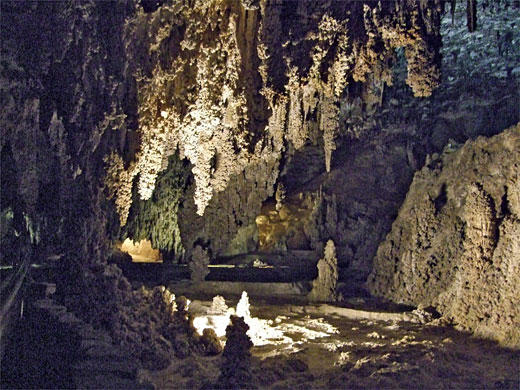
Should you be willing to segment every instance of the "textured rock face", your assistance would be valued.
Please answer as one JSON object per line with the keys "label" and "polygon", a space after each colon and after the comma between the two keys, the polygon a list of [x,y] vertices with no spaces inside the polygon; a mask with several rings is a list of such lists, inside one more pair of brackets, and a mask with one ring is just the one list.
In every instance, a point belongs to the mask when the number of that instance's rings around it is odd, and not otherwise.
{"label": "textured rock face", "polygon": [[[119,249],[123,252],[131,256],[133,262],[137,262],[141,261],[154,262],[162,262],[163,260],[159,251],[151,247],[151,242],[147,240],[143,240],[135,242],[127,238],[121,245]],[[119,246],[117,244],[116,248]]]}
{"label": "textured rock face", "polygon": [[[305,190],[317,192],[322,184],[324,195],[322,213],[314,222],[317,243],[333,239],[336,244],[342,277],[361,285],[369,274],[378,245],[389,231],[411,182],[414,172],[424,164],[426,155],[441,151],[451,138],[459,142],[482,135],[495,134],[519,120],[517,77],[506,77],[509,69],[518,63],[518,56],[505,58],[499,54],[494,37],[495,29],[504,34],[517,16],[508,11],[502,15],[480,12],[482,24],[477,34],[466,33],[464,4],[453,27],[449,14],[443,18],[443,82],[430,98],[416,100],[406,83],[408,68],[405,49],[399,50],[396,56],[393,86],[389,87],[370,74],[363,84],[350,79],[344,94],[334,102],[339,105],[338,130],[329,175],[322,175],[326,170],[322,123],[318,119],[319,110],[305,100],[316,95],[302,94],[291,96],[282,113],[283,148],[265,160],[254,160],[241,172],[231,174],[225,190],[214,192],[202,217],[197,214],[196,182],[188,178],[189,188],[167,195],[162,181],[160,172],[152,198],[141,202],[135,184],[128,235],[135,238],[133,231],[138,231],[141,238],[151,237],[154,246],[170,252],[174,236],[176,258],[202,242],[212,257],[221,254],[230,241],[253,244],[247,247],[255,249],[254,229],[249,229],[251,240],[244,237],[245,231],[252,226],[264,200],[273,195],[273,183],[284,183],[289,194]],[[274,78],[287,71],[282,60],[275,62],[273,56],[292,56],[294,65],[305,75],[306,52],[300,44],[277,48],[270,59],[272,65],[269,75]],[[285,32],[297,42],[304,28],[316,28],[314,22],[309,24],[284,21],[287,15],[296,20],[298,16],[284,10],[281,15]],[[311,134],[303,147],[295,141],[300,133],[291,131],[298,109]],[[279,6],[269,2],[270,9],[262,18],[272,17]],[[359,31],[356,27],[347,31],[353,43]],[[290,83],[284,89],[280,80],[278,91],[287,91],[296,86]],[[312,187],[304,185],[321,175]],[[325,68],[330,56],[326,56],[322,63]],[[318,40],[301,40],[309,45]],[[278,34],[273,27],[268,34]],[[238,134],[246,130],[238,129],[232,132]],[[149,15],[144,21],[155,20]],[[145,201],[150,207],[140,207]],[[157,121],[165,120],[159,114]],[[271,141],[263,144],[270,148]],[[192,166],[183,169],[191,172]],[[339,13],[333,17],[340,19]]]}
{"label": "textured rock face", "polygon": [[[122,37],[125,20],[137,10],[132,2],[101,3],[97,2],[33,2],[1,1],[1,33],[0,94],[2,100],[0,116],[0,146],[2,155],[7,151],[13,156],[7,168],[2,165],[2,173],[8,171],[11,176],[9,192],[15,195],[10,199],[2,198],[2,210],[12,208],[15,221],[22,221],[14,229],[14,236],[24,224],[33,227],[31,238],[20,244],[26,251],[9,251],[8,261],[17,262],[22,252],[40,262],[50,255],[61,260],[57,262],[56,280],[59,294],[63,296],[67,303],[89,321],[102,318],[103,325],[114,326],[113,315],[104,316],[105,309],[91,302],[104,302],[108,312],[129,297],[128,289],[114,281],[110,272],[106,273],[98,265],[103,262],[107,244],[105,198],[101,190],[104,172],[102,158],[126,129],[125,117],[131,117],[132,105],[125,96],[128,89],[124,47]],[[107,294],[107,284],[119,289],[117,294]]]}
{"label": "textured rock face", "polygon": [[323,156],[319,157],[317,148],[306,147],[295,153],[281,178],[290,192],[306,190],[317,192],[321,188],[323,192],[323,202],[315,224],[318,231],[318,241],[334,240],[340,268],[340,278],[355,290],[363,286],[372,269],[372,261],[379,245],[389,232],[412,181],[414,172],[423,166],[428,154],[435,156],[449,143],[463,143],[480,135],[492,136],[517,123],[520,119],[518,107],[520,74],[520,50],[510,57],[502,55],[496,41],[496,34],[513,36],[513,41],[520,42],[520,30],[510,28],[520,23],[518,11],[501,7],[499,14],[481,9],[479,13],[480,26],[475,34],[467,32],[465,4],[459,2],[454,25],[449,14],[443,16],[441,28],[443,38],[442,59],[443,81],[430,98],[414,99],[405,82],[407,76],[405,54],[400,52],[394,74],[395,80],[393,86],[384,88],[382,107],[369,105],[364,98],[362,108],[360,100],[342,102],[341,117],[358,136],[338,138],[330,174],[322,174]]}
{"label": "textured rock face", "polygon": [[197,245],[192,252],[192,256],[191,260],[189,264],[190,274],[191,279],[193,283],[198,283],[203,281],[209,272],[208,266],[210,262],[210,259],[208,255],[206,250],[202,249],[203,248]]}
{"label": "textured rock face", "polygon": [[[19,262],[26,256],[31,256],[35,262],[45,262],[48,255],[57,258],[55,275],[59,299],[83,319],[109,331],[114,339],[152,367],[168,364],[172,347],[163,337],[166,325],[176,324],[165,311],[165,301],[159,306],[148,293],[133,290],[116,265],[106,266],[105,258],[108,241],[106,196],[103,192],[103,157],[113,149],[124,151],[129,129],[137,112],[132,95],[133,78],[129,76],[123,37],[125,22],[137,13],[135,2],[61,2],[35,2],[1,1],[0,6],[1,50],[0,73],[0,148],[2,156],[2,215],[13,215],[12,231],[7,233],[19,238],[6,252],[4,236],[0,253],[3,261]],[[117,199],[132,195],[127,161],[122,158],[111,167],[121,184]]]}
{"label": "textured rock face", "polygon": [[172,155],[169,159],[168,168],[158,175],[153,197],[147,200],[140,200],[136,185],[132,189],[132,206],[129,211],[128,221],[125,226],[120,227],[120,218],[113,218],[111,230],[116,231],[120,230],[121,239],[129,237],[135,240],[149,239],[155,249],[159,247],[166,261],[181,257],[184,253],[179,224],[179,208],[185,195],[190,175],[189,171],[190,167],[186,161],[180,161],[177,155]]}
{"label": "textured rock face", "polygon": [[481,137],[456,151],[447,148],[441,158],[432,162],[416,174],[409,192],[389,235],[379,248],[374,263],[374,269],[367,282],[372,293],[403,303],[434,307],[447,318],[481,336],[496,339],[507,345],[520,347],[520,310],[518,306],[518,289],[520,278],[520,124],[489,139]]}
{"label": "textured rock face", "polygon": [[[204,242],[214,254],[224,249],[240,227],[249,225],[265,199],[272,195],[282,160],[307,144],[319,145],[324,151],[325,167],[330,169],[336,136],[350,132],[339,119],[340,99],[356,97],[360,91],[370,91],[373,79],[391,83],[390,69],[396,47],[404,47],[408,60],[408,83],[417,96],[428,96],[439,81],[440,46],[439,23],[442,8],[440,0],[424,6],[410,2],[405,5],[398,1],[364,5],[354,0],[330,3],[267,1],[252,2],[210,1],[168,1],[151,14],[140,13],[128,23],[125,38],[127,55],[135,60],[129,66],[137,81],[138,128],[136,132],[138,141],[125,173],[121,173],[118,158],[113,155],[108,162],[107,186],[116,203],[122,225],[126,222],[132,200],[127,187],[128,182],[136,178],[140,198],[146,200],[152,196],[158,174],[167,167],[168,156],[177,151],[192,164],[193,186],[189,188],[181,211],[180,228],[185,249],[190,252],[195,241]],[[215,224],[222,227],[217,238],[210,232]]]}
{"label": "textured rock face", "polygon": [[[112,143],[111,133],[106,130],[124,127],[127,102],[122,98],[125,93],[125,55],[121,38],[125,19],[135,11],[131,3],[99,4],[92,2],[74,3],[56,2],[31,2],[3,1],[1,5],[1,53],[0,76],[1,80],[0,147],[2,153],[12,153],[12,159],[8,166],[1,166],[13,175],[9,192],[16,194],[11,201],[3,198],[2,208],[12,207],[16,217],[22,215],[35,226],[39,233],[39,244],[43,252],[57,253],[74,252],[77,257],[97,258],[103,245],[104,223],[100,205],[102,198],[99,189],[103,171],[100,157]],[[115,18],[109,21],[103,17],[112,12]],[[83,237],[83,242],[77,244],[77,237]]]}
{"label": "textured rock face", "polygon": [[[158,1],[144,13],[137,1],[43,1],[27,2],[3,0],[1,6],[0,116],[2,251],[11,255],[12,262],[29,255],[40,261],[48,255],[62,255],[57,270],[58,293],[69,307],[94,324],[109,329],[115,339],[149,362],[167,364],[172,345],[179,356],[185,356],[193,343],[189,321],[183,314],[174,319],[165,313],[171,302],[165,292],[150,294],[134,291],[116,266],[105,266],[107,242],[120,232],[107,226],[114,207],[105,200],[112,198],[125,236],[150,240],[154,246],[179,256],[199,245],[212,256],[225,248],[241,226],[250,226],[265,199],[272,196],[282,166],[291,156],[309,146],[321,151],[322,165],[333,171],[333,155],[338,136],[355,137],[360,132],[342,119],[358,115],[355,108],[375,99],[371,89],[389,82],[395,47],[402,47],[407,61],[405,77],[415,96],[427,96],[439,80],[439,32],[440,0],[424,2],[358,2],[187,0]],[[490,223],[485,237],[506,237],[516,224]],[[487,196],[476,191],[475,202],[493,215],[493,208],[485,208]],[[515,250],[504,243],[492,252]],[[334,222],[334,206],[325,207]],[[368,258],[359,249],[356,259]],[[366,240],[355,236],[355,244]],[[12,243],[6,252],[4,243]],[[482,256],[490,256],[487,248]]]}

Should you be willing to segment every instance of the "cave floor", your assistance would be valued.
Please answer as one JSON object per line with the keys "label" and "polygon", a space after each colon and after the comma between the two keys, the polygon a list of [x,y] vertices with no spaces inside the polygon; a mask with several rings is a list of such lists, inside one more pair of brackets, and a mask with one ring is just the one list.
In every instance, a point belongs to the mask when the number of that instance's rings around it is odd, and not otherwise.
{"label": "cave floor", "polygon": [[[443,324],[438,320],[422,323],[410,312],[353,310],[327,305],[300,305],[272,302],[255,303],[251,303],[250,336],[255,344],[252,351],[253,388],[277,389],[311,388],[322,389],[355,388],[435,388],[443,389],[482,388],[518,389],[520,385],[520,352],[500,347],[494,342],[478,339]],[[216,382],[219,372],[220,357],[205,357],[194,354],[185,359],[175,359],[165,371],[144,371],[140,374],[159,388],[212,388],[211,384]],[[193,305],[197,306],[195,317],[204,317],[204,309],[211,306],[211,301],[193,301]]]}

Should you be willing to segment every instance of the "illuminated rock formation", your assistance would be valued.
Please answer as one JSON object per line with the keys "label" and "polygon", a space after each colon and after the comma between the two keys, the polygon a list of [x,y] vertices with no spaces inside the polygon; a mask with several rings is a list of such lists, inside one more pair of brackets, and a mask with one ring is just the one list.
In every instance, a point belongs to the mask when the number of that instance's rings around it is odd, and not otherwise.
{"label": "illuminated rock formation", "polygon": [[198,283],[204,281],[205,277],[209,272],[208,266],[210,263],[210,258],[207,251],[200,246],[198,244],[192,252],[192,256],[191,260],[189,264],[190,274],[191,279],[193,283]]}
{"label": "illuminated rock formation", "polygon": [[134,178],[138,172],[134,163],[127,169],[125,169],[123,161],[119,155],[114,153],[106,159],[107,165],[106,185],[108,189],[108,199],[114,199],[117,211],[119,215],[121,225],[126,225],[128,215],[132,202],[132,188]]}
{"label": "illuminated rock formation", "polygon": [[[150,199],[158,173],[166,168],[168,156],[178,149],[181,157],[190,160],[195,183],[193,195],[197,214],[203,215],[215,195],[229,188],[233,175],[241,175],[252,167],[266,166],[266,192],[258,195],[263,198],[272,195],[274,183],[278,175],[277,166],[284,152],[300,148],[308,143],[324,145],[326,169],[329,170],[337,136],[348,131],[339,121],[339,103],[350,83],[367,80],[369,74],[391,84],[390,65],[395,48],[404,46],[409,60],[409,83],[417,96],[428,96],[439,81],[439,33],[440,1],[426,7],[399,2],[360,6],[357,2],[339,2],[327,7],[309,2],[291,3],[291,8],[281,1],[256,3],[252,6],[213,0],[196,2],[188,6],[185,2],[168,2],[152,13],[137,15],[129,24],[126,34],[127,53],[133,58],[147,58],[131,65],[137,80],[140,149],[135,156],[135,169],[139,175],[138,186],[141,199]],[[125,198],[115,203],[127,205],[126,192],[114,190],[114,194]],[[122,223],[126,222],[127,207],[118,206]],[[259,203],[247,207],[252,211],[258,211]],[[120,183],[121,179],[113,178],[109,182]]]}
{"label": "illuminated rock formation", "polygon": [[338,269],[335,246],[333,241],[329,240],[325,246],[324,257],[318,261],[317,268],[318,266],[318,277],[314,280],[312,289],[308,296],[309,301],[324,302],[331,302],[336,300],[336,292],[338,277],[339,276]]}
{"label": "illuminated rock formation", "polygon": [[189,164],[179,161],[178,155],[171,155],[169,161],[167,169],[159,174],[155,185],[154,196],[149,200],[140,200],[136,185],[132,190],[132,206],[129,211],[128,221],[125,226],[121,228],[121,238],[130,237],[134,240],[150,240],[153,248],[160,249],[163,257],[168,261],[181,259],[185,252],[182,242],[179,224],[179,207],[183,199],[189,177]]}
{"label": "illuminated rock formation", "polygon": [[153,249],[149,240],[142,240],[138,242],[134,242],[130,239],[126,239],[121,245],[121,251],[129,254],[132,258],[132,262],[162,262],[163,260],[160,253],[157,249]]}
{"label": "illuminated rock formation", "polygon": [[249,298],[246,291],[243,291],[241,297],[241,298],[238,303],[236,309],[236,314],[238,317],[242,317],[247,323],[251,318],[250,307]]}
{"label": "illuminated rock formation", "polygon": [[207,355],[217,355],[221,353],[223,349],[214,330],[211,328],[205,328],[201,337],[201,344],[203,345],[204,351]]}
{"label": "illuminated rock formation", "polygon": [[[516,66],[496,65],[503,74],[481,83],[485,69],[465,70],[466,60],[480,49],[480,40],[461,39],[458,61],[455,49],[446,53],[459,67],[444,81],[453,88],[436,100],[413,100],[411,95],[428,96],[439,82],[441,0],[405,1],[160,0],[156,1],[31,1],[4,0],[0,2],[1,56],[0,66],[1,231],[1,261],[13,264],[29,259],[43,263],[54,258],[58,300],[84,320],[109,331],[113,338],[155,368],[167,366],[172,348],[183,358],[197,342],[185,313],[171,320],[167,292],[135,291],[116,266],[105,264],[110,245],[115,241],[148,239],[168,262],[200,258],[200,247],[218,257],[236,237],[239,250],[257,250],[255,220],[278,183],[285,183],[288,194],[279,206],[280,223],[290,222],[291,229],[280,229],[289,248],[320,250],[325,240],[334,239],[339,266],[351,266],[351,274],[364,282],[379,241],[388,230],[413,171],[421,166],[430,145],[440,150],[450,137],[461,141],[483,133],[489,121],[495,133],[509,125],[517,110]],[[484,335],[498,329],[496,337],[515,340],[514,325],[518,309],[509,301],[517,273],[507,253],[518,249],[507,238],[517,233],[515,211],[502,219],[502,194],[471,182],[466,210],[457,215],[467,223],[467,243],[455,242],[461,264],[465,264],[472,292],[455,294],[448,278],[441,278],[446,304],[434,299],[404,297],[409,274],[390,296],[410,303],[431,301],[447,316]],[[320,164],[302,164],[305,178],[327,177],[306,192],[311,200],[323,183],[322,200],[289,214],[287,200],[301,191],[283,176],[299,154],[317,153]],[[384,94],[397,61],[403,62],[409,88],[385,102]],[[398,118],[393,128],[371,116],[380,104]],[[394,276],[380,259],[376,278],[382,286]],[[479,300],[473,299],[481,284],[484,302],[497,302],[495,310],[481,312]],[[515,210],[514,187],[508,184],[507,209]],[[487,290],[493,283],[502,285],[500,298]],[[474,272],[470,258],[478,258],[482,272]],[[507,51],[502,46],[500,53],[515,59],[514,47]],[[487,88],[499,80],[489,103]],[[480,98],[467,97],[478,83]],[[487,280],[488,268],[502,269]],[[347,175],[338,174],[339,166],[352,170]],[[431,218],[430,202],[424,202],[425,213]],[[419,286],[424,275],[413,274]],[[511,317],[502,315],[511,305]],[[373,290],[383,292],[374,280]]]}
{"label": "illuminated rock formation", "polygon": [[519,347],[520,343],[520,313],[518,305],[518,288],[520,277],[520,124],[492,138],[479,138],[473,142],[467,142],[461,149],[454,152],[447,149],[445,154],[417,173],[391,232],[379,248],[368,284],[372,292],[401,303],[435,307],[444,316],[463,328],[485,337],[495,339],[506,345]]}

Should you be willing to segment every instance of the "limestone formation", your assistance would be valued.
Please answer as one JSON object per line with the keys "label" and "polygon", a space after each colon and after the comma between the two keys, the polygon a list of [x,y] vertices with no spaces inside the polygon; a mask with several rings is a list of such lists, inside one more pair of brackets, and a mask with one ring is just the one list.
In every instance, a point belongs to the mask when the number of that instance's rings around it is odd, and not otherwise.
{"label": "limestone formation", "polygon": [[[310,2],[294,3],[294,16],[289,17],[281,2],[228,2],[199,0],[189,5],[184,2],[167,2],[154,12],[138,15],[129,23],[126,35],[126,47],[130,57],[146,56],[149,60],[131,65],[137,79],[140,149],[134,156],[135,168],[139,174],[138,186],[141,199],[151,198],[158,172],[165,169],[168,156],[177,150],[192,163],[195,186],[193,195],[197,214],[203,215],[212,198],[229,187],[233,175],[240,174],[257,162],[278,161],[283,153],[283,139],[299,149],[309,142],[323,144],[327,171],[330,167],[337,135],[343,131],[338,120],[339,101],[351,81],[365,81],[370,72],[390,83],[389,64],[394,48],[404,46],[409,54],[409,82],[417,96],[428,96],[438,82],[438,64],[440,1],[435,1],[425,13],[422,5],[397,3],[358,6],[353,2],[339,2],[328,10]],[[290,30],[294,37],[292,42],[288,41],[284,30]],[[355,20],[363,20],[364,28],[354,28]],[[269,196],[274,182],[268,182]],[[423,61],[418,60],[423,54],[428,58]]]}
{"label": "limestone formation", "polygon": [[108,199],[114,199],[117,211],[120,218],[120,222],[121,226],[125,226],[132,201],[132,189],[134,177],[136,176],[137,172],[135,164],[125,169],[123,161],[119,155],[114,153],[105,160],[107,164],[106,172],[107,172],[105,184],[108,190]]}
{"label": "limestone formation", "polygon": [[253,252],[258,249],[259,241],[259,232],[257,224],[254,222],[247,226],[243,226],[238,229],[236,234],[222,255],[226,256],[230,256],[247,253]]}
{"label": "limestone formation", "polygon": [[337,283],[339,274],[338,271],[338,266],[335,247],[333,241],[329,240],[325,246],[324,257],[318,261],[317,268],[318,266],[318,277],[314,280],[312,289],[308,296],[308,300],[316,302],[330,302],[335,301],[337,296],[336,293]]}
{"label": "limestone formation", "polygon": [[[189,260],[200,243],[214,256],[221,254],[241,229],[253,226],[263,203],[274,195],[274,187],[295,155],[319,149],[320,164],[308,171],[330,171],[327,191],[338,184],[335,169],[355,161],[362,172],[346,176],[341,185],[357,197],[323,203],[313,222],[305,223],[305,239],[293,238],[315,249],[333,234],[340,261],[347,257],[362,279],[370,268],[373,250],[394,214],[410,170],[401,169],[399,158],[386,158],[388,150],[399,156],[398,137],[425,150],[432,144],[440,151],[449,137],[460,141],[483,133],[490,121],[498,131],[517,117],[517,103],[515,51],[507,52],[514,64],[498,63],[490,82],[483,82],[486,66],[476,70],[466,69],[466,59],[480,52],[480,39],[467,40],[459,46],[470,50],[444,52],[458,67],[444,81],[452,87],[432,103],[412,101],[408,88],[384,108],[394,113],[406,102],[399,114],[406,130],[374,125],[379,118],[367,118],[376,101],[385,104],[384,86],[391,84],[392,68],[400,56],[407,59],[404,72],[414,95],[428,96],[439,81],[440,19],[443,1],[287,1],[277,0],[43,1],[2,0],[0,14],[0,118],[2,261],[56,259],[57,298],[80,318],[108,331],[112,338],[155,369],[168,365],[172,347],[179,356],[187,356],[197,341],[184,312],[172,317],[171,295],[161,291],[134,290],[117,266],[105,264],[112,241],[148,239],[168,259]],[[516,282],[516,263],[505,260],[516,247],[507,237],[518,235],[516,210],[514,187],[507,183],[507,203],[485,183],[471,182],[466,209],[460,212],[468,242],[459,246],[466,276],[481,280],[457,301],[448,287],[445,304],[436,305],[454,319],[483,334],[497,330],[497,337],[515,339],[516,306],[507,300]],[[485,306],[495,305],[498,309],[482,310],[473,297],[481,283]],[[451,95],[452,91],[478,91],[481,97],[470,102],[463,93]],[[469,257],[478,257],[482,272],[470,272]],[[497,85],[491,103],[483,99],[490,84]],[[424,159],[415,159],[412,145],[408,160],[411,166],[419,167]],[[488,291],[494,277],[501,286],[495,296]],[[377,151],[361,155],[355,141],[363,137],[363,150]],[[378,189],[384,187],[381,196],[364,201]],[[451,230],[462,229],[459,220],[454,219]],[[387,191],[397,183],[398,192]],[[513,317],[501,315],[509,309]],[[490,268],[498,270],[488,278]]]}
{"label": "limestone formation", "polygon": [[226,337],[227,339],[223,354],[223,360],[221,368],[221,373],[215,387],[223,389],[245,389],[254,388],[254,384],[252,380],[251,365],[251,354],[250,350],[253,345],[247,333],[249,327],[240,316],[230,316],[230,324],[226,329]]}
{"label": "limestone formation", "polygon": [[276,188],[275,197],[276,203],[275,207],[276,211],[280,211],[280,209],[281,209],[286,196],[286,192],[284,186],[282,182],[279,182]]}
{"label": "limestone formation", "polygon": [[[179,207],[182,202],[189,178],[188,164],[179,160],[178,154],[170,156],[167,169],[159,174],[156,183],[153,198],[148,200],[140,200],[136,185],[132,186],[131,203],[126,223],[123,227],[113,226],[113,233],[119,240],[123,241],[127,238],[137,241],[149,239],[154,249],[160,249],[165,261],[178,261],[184,257],[185,251],[182,241],[178,218]],[[114,218],[112,225],[118,225]]]}
{"label": "limestone formation", "polygon": [[[255,221],[258,228],[258,246],[260,250],[266,250],[309,249],[310,239],[306,234],[310,232],[310,227],[316,228],[313,215],[315,204],[315,196],[311,193],[298,193],[286,198],[283,203],[270,204],[271,203],[264,204],[260,212]],[[306,231],[306,225],[310,226]],[[276,209],[278,204],[280,209]]]}
{"label": "limestone formation", "polygon": [[221,353],[223,349],[217,336],[214,329],[210,328],[205,328],[202,335],[200,340],[204,350],[204,353],[208,355],[217,355]]}
{"label": "limestone formation", "polygon": [[[132,262],[163,262],[163,258],[158,250],[152,248],[150,241],[146,240],[142,240],[138,242],[135,242],[127,238],[123,243],[116,244],[116,250],[115,257],[118,258],[124,257],[117,253],[118,249],[122,252],[130,256]],[[124,264],[124,260],[123,262],[120,264]]]}
{"label": "limestone formation", "polygon": [[368,280],[368,286],[372,292],[401,303],[434,307],[446,318],[450,319],[461,328],[470,330],[483,337],[495,339],[506,345],[519,347],[520,343],[520,310],[518,304],[518,286],[520,282],[520,146],[520,123],[500,134],[488,139],[483,137],[468,142],[456,152],[449,151],[416,174],[409,192],[389,235],[379,248],[374,263],[374,269]]}
{"label": "limestone formation", "polygon": [[246,322],[251,319],[250,306],[249,299],[248,295],[246,291],[243,291],[241,297],[241,298],[238,303],[236,309],[236,314],[237,316],[243,318]]}
{"label": "limestone formation", "polygon": [[213,297],[211,309],[211,314],[225,315],[228,311],[229,308],[226,303],[224,297],[223,297],[219,295]]}
{"label": "limestone formation", "polygon": [[189,261],[190,276],[193,283],[199,283],[203,281],[209,272],[208,266],[210,263],[210,258],[207,251],[200,246],[198,244],[192,252],[192,257],[190,263]]}

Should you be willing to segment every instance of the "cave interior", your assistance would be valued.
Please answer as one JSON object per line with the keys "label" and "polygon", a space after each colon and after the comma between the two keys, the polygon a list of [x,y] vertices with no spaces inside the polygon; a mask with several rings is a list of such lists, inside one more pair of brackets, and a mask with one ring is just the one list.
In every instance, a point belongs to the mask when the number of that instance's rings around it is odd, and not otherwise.
{"label": "cave interior", "polygon": [[285,389],[394,388],[520,389],[520,0],[421,1],[194,0],[32,1],[3,0],[0,4],[0,159],[1,388]]}

